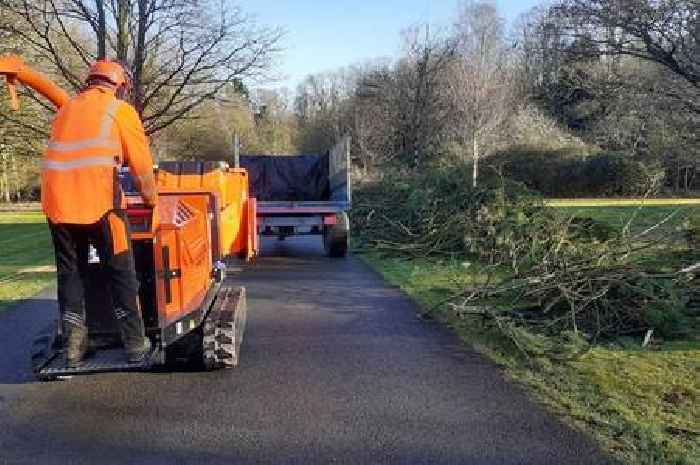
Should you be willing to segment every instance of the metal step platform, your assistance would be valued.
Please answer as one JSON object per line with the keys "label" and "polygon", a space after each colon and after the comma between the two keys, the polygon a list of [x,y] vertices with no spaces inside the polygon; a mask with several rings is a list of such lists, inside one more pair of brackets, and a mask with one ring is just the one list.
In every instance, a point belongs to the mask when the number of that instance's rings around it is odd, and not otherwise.
{"label": "metal step platform", "polygon": [[125,351],[121,348],[117,349],[108,349],[100,350],[88,355],[81,365],[77,367],[67,367],[65,355],[63,351],[57,352],[55,356],[36,374],[41,380],[53,380],[57,378],[78,375],[97,373],[135,371],[141,371],[148,370],[155,366],[159,361],[159,350],[155,349],[145,361],[137,363],[129,363]]}

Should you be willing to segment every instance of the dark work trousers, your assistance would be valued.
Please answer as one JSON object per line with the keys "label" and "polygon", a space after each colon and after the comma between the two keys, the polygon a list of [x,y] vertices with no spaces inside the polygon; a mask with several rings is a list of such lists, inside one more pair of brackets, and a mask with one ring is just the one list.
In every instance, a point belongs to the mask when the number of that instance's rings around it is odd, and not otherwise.
{"label": "dark work trousers", "polygon": [[121,210],[110,211],[97,223],[85,225],[79,224],[56,224],[49,222],[54,245],[57,270],[58,299],[65,336],[70,337],[71,328],[77,326],[85,326],[85,287],[87,282],[89,245],[93,245],[99,255],[100,263],[106,270],[110,280],[110,286],[113,302],[113,309],[104,309],[104,311],[114,311],[119,327],[123,342],[127,348],[142,345],[144,335],[144,325],[138,302],[138,293],[139,285],[136,275],[128,223],[125,212]]}

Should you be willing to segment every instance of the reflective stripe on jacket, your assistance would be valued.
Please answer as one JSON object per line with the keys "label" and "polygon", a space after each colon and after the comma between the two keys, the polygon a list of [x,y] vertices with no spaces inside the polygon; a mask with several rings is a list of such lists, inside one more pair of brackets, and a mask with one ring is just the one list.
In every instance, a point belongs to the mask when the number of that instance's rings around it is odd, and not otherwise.
{"label": "reflective stripe on jacket", "polygon": [[156,196],[153,174],[153,162],[141,121],[133,107],[117,99],[110,90],[99,87],[92,87],[73,98],[60,109],[53,122],[51,136],[46,150],[42,168],[42,206],[48,218],[54,223],[91,224],[96,222],[109,211],[121,206],[122,197],[118,182],[116,168],[122,164],[128,164],[146,201],[153,204]]}

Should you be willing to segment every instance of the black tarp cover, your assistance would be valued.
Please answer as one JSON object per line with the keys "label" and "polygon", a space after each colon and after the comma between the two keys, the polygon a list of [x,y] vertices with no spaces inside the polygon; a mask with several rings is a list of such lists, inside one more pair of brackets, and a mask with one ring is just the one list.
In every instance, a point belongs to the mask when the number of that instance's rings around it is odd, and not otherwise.
{"label": "black tarp cover", "polygon": [[240,166],[248,171],[250,194],[260,201],[327,201],[329,197],[329,163],[327,155],[272,156],[264,155],[241,155],[240,160]]}

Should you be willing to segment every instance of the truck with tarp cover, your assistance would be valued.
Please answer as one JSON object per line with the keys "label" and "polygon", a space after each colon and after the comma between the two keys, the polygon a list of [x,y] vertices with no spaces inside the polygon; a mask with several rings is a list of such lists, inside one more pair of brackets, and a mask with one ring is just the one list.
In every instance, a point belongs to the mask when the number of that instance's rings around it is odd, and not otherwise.
{"label": "truck with tarp cover", "polygon": [[282,240],[289,236],[300,235],[315,235],[322,236],[325,251],[329,257],[344,257],[348,251],[349,229],[348,212],[351,206],[350,157],[350,137],[345,137],[330,150],[322,154],[289,156],[253,155],[240,155],[239,166],[247,171],[249,178],[250,197],[257,199],[257,226],[260,236],[275,236]]}

